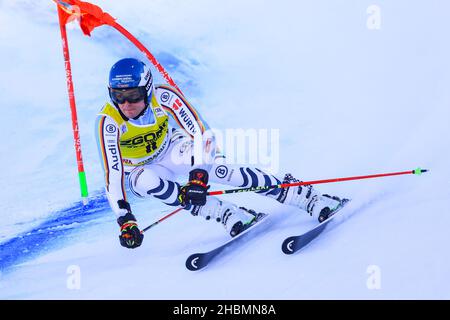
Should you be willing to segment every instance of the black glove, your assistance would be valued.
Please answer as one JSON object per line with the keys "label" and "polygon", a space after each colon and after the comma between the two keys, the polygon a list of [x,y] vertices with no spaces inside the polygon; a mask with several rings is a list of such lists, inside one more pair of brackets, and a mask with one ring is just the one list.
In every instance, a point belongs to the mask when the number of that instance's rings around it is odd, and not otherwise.
{"label": "black glove", "polygon": [[187,184],[180,188],[178,198],[180,205],[184,207],[189,204],[196,206],[202,206],[206,204],[207,190],[209,189],[208,182],[208,172],[202,169],[193,169],[189,174],[189,181]]}
{"label": "black glove", "polygon": [[120,226],[121,233],[119,237],[120,243],[123,247],[129,248],[131,249],[139,247],[142,243],[144,236],[140,231],[137,224],[135,216],[129,211],[126,215],[118,218],[117,221]]}

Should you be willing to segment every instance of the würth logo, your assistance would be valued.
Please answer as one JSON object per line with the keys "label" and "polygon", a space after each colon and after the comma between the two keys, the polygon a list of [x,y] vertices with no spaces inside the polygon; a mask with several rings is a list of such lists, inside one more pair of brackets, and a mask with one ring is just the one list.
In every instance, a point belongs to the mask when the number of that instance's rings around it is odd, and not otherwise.
{"label": "w\u00fcrth logo", "polygon": [[173,106],[173,109],[177,111],[179,108],[180,107],[182,106],[182,102],[178,99],[176,99],[175,102],[174,101],[172,108]]}

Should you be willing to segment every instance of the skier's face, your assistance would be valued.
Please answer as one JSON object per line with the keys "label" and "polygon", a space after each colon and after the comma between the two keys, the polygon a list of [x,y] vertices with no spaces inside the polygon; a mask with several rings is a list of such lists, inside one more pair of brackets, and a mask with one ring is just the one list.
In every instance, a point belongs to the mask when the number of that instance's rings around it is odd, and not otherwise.
{"label": "skier's face", "polygon": [[118,104],[121,111],[126,117],[130,118],[134,118],[140,114],[145,108],[145,104],[144,100],[141,100],[141,101],[133,103],[126,101],[122,104]]}
{"label": "skier's face", "polygon": [[130,118],[134,118],[140,114],[145,108],[145,99],[147,92],[144,87],[137,87],[135,88],[120,89],[114,88],[110,88],[109,91],[111,99],[114,103],[118,105],[121,111],[126,117]]}

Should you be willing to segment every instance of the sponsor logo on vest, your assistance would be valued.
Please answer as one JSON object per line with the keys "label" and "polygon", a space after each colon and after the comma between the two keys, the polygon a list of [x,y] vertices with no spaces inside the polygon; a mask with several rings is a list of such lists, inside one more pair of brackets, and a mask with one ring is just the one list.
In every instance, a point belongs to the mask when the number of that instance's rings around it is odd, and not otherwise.
{"label": "sponsor logo on vest", "polygon": [[156,153],[150,156],[144,160],[140,161],[134,161],[131,159],[123,159],[123,163],[130,166],[141,166],[149,163],[158,158],[158,156],[162,154],[165,150],[168,144],[168,139],[165,139],[163,144],[160,147]]}
{"label": "sponsor logo on vest", "polygon": [[125,165],[133,165],[133,162],[130,160],[128,159],[124,159],[122,160]]}
{"label": "sponsor logo on vest", "polygon": [[121,147],[134,148],[142,147],[143,144],[147,144],[146,149],[146,153],[150,153],[157,149],[157,141],[163,134],[167,132],[167,120],[161,124],[156,132],[150,132],[146,134],[137,136],[127,140],[121,141],[120,144]]}
{"label": "sponsor logo on vest", "polygon": [[157,117],[161,117],[165,115],[162,109],[158,107],[154,109],[155,111],[155,113]]}

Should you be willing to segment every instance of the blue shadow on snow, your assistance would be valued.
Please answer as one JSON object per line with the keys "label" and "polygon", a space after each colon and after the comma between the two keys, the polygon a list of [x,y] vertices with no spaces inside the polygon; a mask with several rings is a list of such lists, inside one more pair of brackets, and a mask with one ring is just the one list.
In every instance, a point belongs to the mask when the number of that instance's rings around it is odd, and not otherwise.
{"label": "blue shadow on snow", "polygon": [[104,192],[98,192],[90,197],[88,205],[84,206],[81,201],[75,203],[69,207],[53,213],[44,221],[36,227],[0,244],[0,271],[4,272],[7,269],[16,265],[32,259],[51,250],[62,246],[70,234],[80,230],[80,227],[84,227],[93,220],[100,218],[109,214],[109,205]]}

